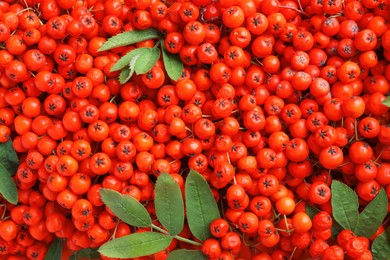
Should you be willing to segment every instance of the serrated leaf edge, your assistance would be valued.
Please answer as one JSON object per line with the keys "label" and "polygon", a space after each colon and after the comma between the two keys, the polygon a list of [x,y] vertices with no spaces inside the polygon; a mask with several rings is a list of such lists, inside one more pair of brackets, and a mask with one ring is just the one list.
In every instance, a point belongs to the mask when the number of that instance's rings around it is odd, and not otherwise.
{"label": "serrated leaf edge", "polygon": [[[159,38],[160,36],[157,30],[153,29],[148,29],[144,30],[137,30],[120,33],[110,38],[99,48],[98,52],[110,50],[115,48],[129,45],[146,40]],[[137,39],[133,38],[137,36],[137,33],[142,33],[143,38]]]}
{"label": "serrated leaf edge", "polygon": [[137,61],[141,56],[141,54],[137,54],[139,55],[134,56],[130,62],[129,65],[128,70],[129,68],[129,74],[125,79],[121,78],[122,74],[125,70],[122,70],[119,77],[119,80],[121,84],[125,84],[126,82],[130,80],[134,73],[134,68],[135,64]]}
{"label": "serrated leaf edge", "polygon": [[[145,62],[143,58],[142,60],[142,56],[139,60],[138,59],[134,66],[135,68],[135,72],[137,75],[144,74],[151,70],[157,63],[161,55],[161,51],[157,48],[149,48],[151,52],[156,50],[159,52],[156,52],[157,55],[155,59],[157,60],[153,63],[154,64],[148,67],[150,68],[143,70],[141,70],[137,69],[137,64],[139,64],[141,62]],[[146,53],[142,54],[145,55],[145,54]]]}

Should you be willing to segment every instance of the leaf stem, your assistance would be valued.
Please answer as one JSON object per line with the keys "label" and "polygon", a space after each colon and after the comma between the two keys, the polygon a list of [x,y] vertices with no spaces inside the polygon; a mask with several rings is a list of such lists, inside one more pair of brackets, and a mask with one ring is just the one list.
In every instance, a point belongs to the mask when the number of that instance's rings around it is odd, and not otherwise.
{"label": "leaf stem", "polygon": [[167,231],[153,224],[152,223],[151,227],[156,230],[164,234],[171,236],[176,239],[180,241],[181,241],[194,245],[198,246],[202,246],[202,244],[198,242],[188,239],[175,235],[174,236],[170,235]]}
{"label": "leaf stem", "polygon": [[158,48],[160,46],[161,42],[161,41],[162,40],[158,41],[157,42],[154,46],[153,48]]}
{"label": "leaf stem", "polygon": [[165,230],[153,224],[151,224],[151,227],[162,233],[167,234],[165,235],[170,235],[169,232],[168,232]]}

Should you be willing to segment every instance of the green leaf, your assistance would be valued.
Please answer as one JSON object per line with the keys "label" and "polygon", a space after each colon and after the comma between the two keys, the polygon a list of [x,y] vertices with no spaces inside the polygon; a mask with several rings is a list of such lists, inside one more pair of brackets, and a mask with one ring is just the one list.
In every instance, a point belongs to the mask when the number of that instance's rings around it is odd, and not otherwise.
{"label": "green leaf", "polygon": [[11,177],[16,173],[19,163],[17,155],[14,149],[12,143],[11,139],[4,143],[0,143],[0,192],[3,197],[9,202],[16,205],[18,202],[18,197],[17,188],[12,178]]}
{"label": "green leaf", "polygon": [[52,243],[49,248],[45,257],[45,260],[61,260],[62,254],[62,240],[58,238],[56,238]]}
{"label": "green leaf", "polygon": [[119,76],[119,81],[121,84],[125,84],[132,76],[134,72],[135,65],[137,61],[140,57],[140,54],[134,56],[130,62],[128,68],[124,68],[121,72]]}
{"label": "green leaf", "polygon": [[0,163],[0,192],[3,197],[9,202],[15,205],[18,203],[18,195],[17,188],[13,180],[10,175],[11,175],[5,167]]}
{"label": "green leaf", "polygon": [[144,52],[142,54],[135,64],[135,71],[137,75],[146,73],[152,69],[160,58],[160,50],[157,48],[145,48],[148,49]]}
{"label": "green leaf", "polygon": [[131,45],[132,44],[146,40],[153,39],[161,37],[160,36],[157,30],[152,29],[148,29],[146,30],[137,30],[126,32],[121,33],[110,38],[100,47],[99,51],[104,51],[123,46]]}
{"label": "green leaf", "polygon": [[162,173],[157,179],[155,187],[155,207],[157,216],[159,221],[168,231],[171,235],[175,235],[179,234],[182,230],[184,225],[184,205],[181,191],[179,186],[170,175],[166,173]]}
{"label": "green leaf", "polygon": [[366,206],[359,216],[357,225],[355,229],[353,230],[357,236],[364,236],[370,238],[378,229],[382,223],[384,219],[387,214],[388,204],[388,200],[385,190],[381,189],[377,196]]}
{"label": "green leaf", "polygon": [[359,215],[358,208],[359,208],[358,197],[356,193],[350,188],[345,184],[338,181],[333,181],[331,187],[332,196],[331,201],[333,212],[333,216],[336,221],[345,229],[354,230],[357,224]]}
{"label": "green leaf", "polygon": [[68,260],[81,260],[87,258],[85,259],[92,260],[96,260],[100,259],[100,255],[97,250],[99,249],[95,248],[86,248],[75,252],[70,256]]}
{"label": "green leaf", "polygon": [[130,79],[132,75],[130,67],[126,68],[124,68],[120,73],[119,77],[118,77],[120,84],[124,84]]}
{"label": "green leaf", "polygon": [[182,259],[191,260],[207,260],[207,258],[200,250],[196,250],[178,249],[180,250],[175,250],[171,252],[168,256],[167,260],[184,260]]}
{"label": "green leaf", "polygon": [[386,227],[388,228],[380,235],[375,239],[372,245],[371,249],[373,257],[376,260],[386,260],[390,259],[390,227]]}
{"label": "green leaf", "polygon": [[19,162],[18,157],[13,147],[11,138],[8,141],[4,143],[0,143],[0,164],[6,169],[10,176],[11,176],[15,174],[19,165]]}
{"label": "green leaf", "polygon": [[383,104],[388,107],[390,107],[390,96],[387,96],[385,100],[381,102],[383,103],[381,104]]}
{"label": "green leaf", "polygon": [[170,53],[165,49],[163,39],[161,42],[161,46],[163,57],[164,66],[167,73],[170,79],[175,80],[175,81],[179,79],[182,74],[184,67],[179,55],[172,54]]}
{"label": "green leaf", "polygon": [[339,225],[334,219],[332,222],[331,232],[332,230],[332,238],[335,239],[336,239],[338,234],[343,230],[345,229]]}
{"label": "green leaf", "polygon": [[202,175],[193,170],[191,170],[186,179],[185,186],[186,209],[186,213],[189,227],[194,236],[200,240],[203,241],[211,237],[211,234],[209,230],[209,226],[212,221],[220,217],[219,209],[215,200],[213,196],[210,188],[207,182]]}
{"label": "green leaf", "polygon": [[111,67],[110,72],[117,71],[129,66],[130,63],[132,59],[138,55],[140,55],[142,56],[145,51],[146,53],[148,49],[152,49],[153,48],[148,48],[144,47],[146,48],[138,48],[128,52],[128,53],[121,58]]}
{"label": "green leaf", "polygon": [[144,232],[142,233],[136,233],[132,234],[119,238],[113,240],[106,243],[99,248],[100,254],[110,257],[119,258],[131,258],[149,255],[159,252],[167,248],[172,241],[172,237],[164,235],[165,234],[154,232]]}
{"label": "green leaf", "polygon": [[134,198],[128,195],[123,195],[118,192],[114,190],[101,188],[100,193],[102,200],[116,216],[126,223],[133,226],[140,227],[147,227],[151,226],[152,222],[149,214],[143,205],[138,201]]}
{"label": "green leaf", "polygon": [[321,210],[312,206],[313,205],[307,204],[305,205],[306,213],[312,220],[316,214],[320,212],[321,212]]}

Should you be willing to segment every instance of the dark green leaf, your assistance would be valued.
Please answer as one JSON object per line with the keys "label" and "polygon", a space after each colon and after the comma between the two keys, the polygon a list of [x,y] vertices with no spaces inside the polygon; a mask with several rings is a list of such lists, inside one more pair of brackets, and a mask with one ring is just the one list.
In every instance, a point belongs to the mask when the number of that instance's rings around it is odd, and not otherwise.
{"label": "dark green leaf", "polygon": [[99,51],[104,51],[123,46],[131,45],[132,44],[146,40],[158,38],[160,37],[157,30],[152,29],[149,29],[145,30],[136,30],[128,32],[124,32],[110,38],[100,47]]}
{"label": "dark green leaf", "polygon": [[182,74],[184,67],[179,55],[169,53],[166,49],[165,50],[163,39],[161,42],[162,53],[163,55],[163,60],[165,69],[170,79],[175,80],[175,81],[179,79]]}
{"label": "dark green leaf", "polygon": [[118,60],[114,65],[114,66],[111,67],[110,72],[117,71],[129,66],[130,63],[133,58],[139,55],[142,56],[149,49],[149,50],[153,48],[146,48],[146,47],[144,48],[138,48],[133,50],[129,52]]}
{"label": "dark green leaf", "polygon": [[202,175],[193,170],[191,170],[187,177],[185,185],[186,213],[189,227],[193,235],[200,240],[203,241],[211,237],[210,233],[209,228],[210,223],[215,219],[220,217],[219,209],[215,200],[213,196],[210,188],[207,182]]}
{"label": "dark green leaf", "polygon": [[184,205],[181,191],[179,186],[169,174],[163,172],[157,179],[155,187],[155,207],[157,216],[159,221],[168,231],[172,235],[176,235],[180,233],[183,228],[184,222]]}
{"label": "dark green leaf", "polygon": [[371,249],[373,257],[376,260],[386,260],[390,259],[390,225],[384,232],[375,239],[372,245]]}
{"label": "dark green leaf", "polygon": [[135,64],[140,57],[140,54],[139,54],[135,56],[134,56],[130,62],[128,67],[123,69],[120,74],[119,77],[119,81],[121,84],[125,84],[132,76],[134,72]]}
{"label": "dark green leaf", "polygon": [[359,206],[357,194],[350,188],[345,184],[338,181],[333,181],[331,187],[332,196],[331,201],[333,211],[333,215],[334,219],[345,229],[354,230],[357,224],[359,214],[358,210]]}
{"label": "dark green leaf", "polygon": [[154,232],[144,232],[142,233],[136,233],[132,234],[119,238],[113,240],[106,243],[99,248],[100,254],[110,257],[119,258],[132,258],[137,257],[144,256],[156,253],[161,251],[168,247],[172,240],[172,237],[164,235],[165,234]]}
{"label": "dark green leaf", "polygon": [[13,180],[10,175],[11,175],[5,167],[1,164],[0,165],[0,192],[3,197],[9,202],[16,205],[18,202],[18,195],[17,188]]}
{"label": "dark green leaf", "polygon": [[138,201],[134,198],[128,195],[123,195],[116,191],[109,189],[100,188],[100,193],[102,200],[118,218],[130,225],[138,227],[149,227],[152,223],[150,216],[144,206]]}
{"label": "dark green leaf", "polygon": [[45,260],[61,260],[62,254],[62,240],[58,238],[56,238],[52,243],[49,248],[45,257]]}
{"label": "dark green leaf", "polygon": [[381,104],[383,104],[388,107],[390,107],[390,96],[387,96],[385,100],[381,102],[383,103]]}
{"label": "dark green leaf", "polygon": [[343,230],[344,230],[343,227],[342,227],[334,220],[333,220],[331,229],[332,233],[332,238],[335,239],[336,239],[338,234]]}
{"label": "dark green leaf", "polygon": [[160,50],[157,48],[147,48],[147,50],[146,51],[142,53],[141,57],[137,61],[135,65],[135,71],[137,75],[146,73],[152,69],[160,58]]}
{"label": "dark green leaf", "polygon": [[100,255],[97,250],[97,248],[86,248],[75,252],[70,256],[68,260],[81,260],[87,258],[85,259],[92,260],[96,260],[100,259]]}
{"label": "dark green leaf", "polygon": [[19,161],[16,153],[14,149],[12,143],[11,139],[4,143],[0,143],[0,192],[5,199],[9,202],[13,204],[17,204],[18,200],[18,195],[16,186],[11,176],[15,174],[19,165]]}
{"label": "dark green leaf", "polygon": [[86,248],[75,252],[70,256],[68,260],[80,260],[85,259],[92,260],[96,260],[100,259],[100,255],[97,250],[99,250],[96,248]]}
{"label": "dark green leaf", "polygon": [[378,229],[382,223],[384,219],[387,214],[388,204],[388,200],[385,190],[381,189],[377,196],[366,206],[359,216],[357,225],[354,231],[357,236],[364,236],[370,238]]}
{"label": "dark green leaf", "polygon": [[307,215],[308,215],[312,220],[313,218],[317,213],[321,212],[321,210],[312,206],[313,205],[307,204],[306,203],[305,207]]}
{"label": "dark green leaf", "polygon": [[15,174],[19,165],[19,162],[18,157],[14,149],[12,144],[12,140],[11,139],[4,143],[0,143],[0,163],[7,171],[11,176]]}
{"label": "dark green leaf", "polygon": [[175,250],[169,253],[167,260],[184,260],[182,259],[191,260],[207,260],[207,258],[200,250],[196,250],[178,249],[180,250]]}
{"label": "dark green leaf", "polygon": [[69,256],[68,260],[80,260],[80,258],[78,256],[77,252],[74,252],[73,254]]}

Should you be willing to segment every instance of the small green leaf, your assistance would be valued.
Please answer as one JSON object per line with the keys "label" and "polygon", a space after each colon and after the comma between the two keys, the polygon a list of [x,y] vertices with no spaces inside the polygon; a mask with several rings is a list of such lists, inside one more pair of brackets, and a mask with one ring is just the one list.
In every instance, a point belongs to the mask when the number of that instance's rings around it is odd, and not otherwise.
{"label": "small green leaf", "polygon": [[128,67],[123,69],[120,74],[119,77],[119,81],[121,84],[125,84],[126,82],[130,80],[134,72],[135,64],[140,57],[139,53],[138,55],[134,56],[130,62]]}
{"label": "small green leaf", "polygon": [[4,143],[0,143],[0,163],[7,171],[10,175],[11,176],[15,174],[19,165],[19,162],[18,157],[13,147],[11,138],[8,141]]}
{"label": "small green leaf", "polygon": [[156,253],[161,251],[168,247],[172,240],[172,237],[164,235],[165,234],[154,232],[144,232],[142,233],[136,233],[112,240],[106,243],[99,248],[99,251],[102,255],[115,258],[132,258],[137,257],[144,256]]}
{"label": "small green leaf", "polygon": [[375,239],[372,245],[371,249],[373,257],[376,260],[386,260],[390,259],[390,227],[386,227],[388,228],[380,235]]}
{"label": "small green leaf", "polygon": [[134,72],[132,74],[131,71],[130,67],[128,68],[124,68],[119,75],[119,83],[124,84],[131,79],[131,75],[132,77]]}
{"label": "small green leaf", "polygon": [[383,103],[381,104],[383,104],[388,107],[390,107],[390,96],[387,96],[385,100],[381,102]]}
{"label": "small green leaf", "polygon": [[100,255],[97,250],[99,249],[97,248],[86,248],[75,252],[70,256],[68,260],[80,260],[85,259],[92,260],[96,260],[100,259]]}
{"label": "small green leaf", "polygon": [[3,197],[9,202],[16,205],[18,202],[18,194],[16,185],[11,177],[16,173],[19,163],[17,155],[14,149],[12,143],[11,139],[4,143],[0,143],[0,192]]}
{"label": "small green leaf", "polygon": [[61,260],[62,254],[62,239],[56,238],[52,243],[49,248],[45,257],[45,260]]}
{"label": "small green leaf", "polygon": [[132,44],[146,40],[159,38],[160,36],[157,30],[152,29],[149,29],[145,30],[137,30],[126,32],[121,33],[110,38],[100,47],[99,51],[104,51],[123,46],[131,45]]}
{"label": "small green leaf", "polygon": [[130,79],[132,75],[130,75],[131,71],[129,67],[125,68],[123,68],[121,72],[120,71],[119,80],[120,84],[124,84]]}
{"label": "small green leaf", "polygon": [[182,74],[184,67],[179,55],[172,54],[170,53],[165,49],[163,40],[161,40],[161,46],[163,57],[164,66],[167,73],[170,79],[175,80],[175,81],[179,79]]}
{"label": "small green leaf", "polygon": [[123,195],[116,191],[109,189],[100,188],[100,193],[102,200],[116,216],[126,223],[133,226],[140,227],[147,227],[151,226],[152,222],[149,214],[143,205],[138,201],[134,198],[128,195]]}
{"label": "small green leaf", "polygon": [[184,260],[182,259],[191,260],[207,260],[207,258],[200,250],[196,250],[178,249],[180,250],[175,250],[169,253],[167,260]]}
{"label": "small green leaf", "polygon": [[179,234],[182,230],[184,225],[184,205],[181,191],[179,186],[170,175],[166,173],[162,173],[157,179],[155,187],[155,203],[156,213],[159,221],[168,231],[171,235],[175,235]]}
{"label": "small green leaf", "polygon": [[353,230],[357,236],[364,236],[370,238],[378,229],[387,214],[388,204],[388,200],[385,190],[381,189],[377,196],[366,206],[359,216],[357,225],[355,229]]}
{"label": "small green leaf", "polygon": [[359,206],[357,194],[350,188],[345,184],[338,181],[333,181],[331,187],[332,196],[331,201],[333,211],[333,215],[334,219],[345,229],[354,230],[357,224],[359,214],[358,210]]}
{"label": "small green leaf", "polygon": [[209,230],[209,226],[212,221],[220,217],[219,209],[216,202],[213,196],[210,188],[207,182],[202,175],[193,170],[191,170],[187,177],[185,185],[186,213],[189,227],[194,236],[200,240],[203,241],[211,237],[211,234]]}
{"label": "small green leaf", "polygon": [[152,69],[160,58],[160,50],[157,48],[147,48],[147,50],[146,51],[142,53],[141,57],[137,61],[135,65],[135,71],[137,75],[146,73]]}
{"label": "small green leaf", "polygon": [[334,220],[333,220],[331,229],[332,233],[332,238],[335,239],[336,239],[338,234],[343,230],[344,230],[343,227],[342,227]]}
{"label": "small green leaf", "polygon": [[130,63],[132,59],[138,55],[140,55],[142,56],[145,51],[146,53],[148,49],[152,49],[153,48],[148,48],[144,47],[146,48],[138,48],[128,52],[128,53],[121,58],[111,67],[110,72],[117,71],[129,66]]}
{"label": "small green leaf", "polygon": [[312,220],[316,214],[320,212],[321,212],[321,210],[312,206],[313,205],[307,204],[305,205],[306,213]]}
{"label": "small green leaf", "polygon": [[17,188],[11,176],[10,172],[0,163],[0,192],[3,197],[9,202],[15,205],[18,203],[18,195]]}

